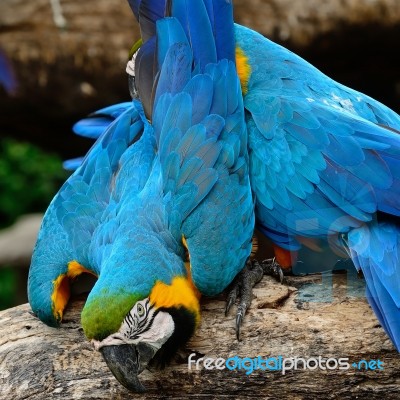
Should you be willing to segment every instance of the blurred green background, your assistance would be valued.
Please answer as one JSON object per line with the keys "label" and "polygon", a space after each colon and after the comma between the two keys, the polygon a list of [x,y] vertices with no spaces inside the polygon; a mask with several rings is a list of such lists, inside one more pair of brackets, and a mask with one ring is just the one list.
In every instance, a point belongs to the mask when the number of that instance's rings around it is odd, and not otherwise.
{"label": "blurred green background", "polygon": [[42,150],[37,146],[31,143],[17,141],[11,138],[1,138],[0,144],[0,227],[4,227],[13,223],[17,217],[23,214],[35,212],[42,212],[48,205],[54,194],[62,182],[67,178],[68,174],[62,167],[60,156]]}
{"label": "blurred green background", "polygon": [[[58,189],[68,176],[67,172],[63,170],[61,157],[55,154],[43,151],[37,146],[31,143],[18,141],[11,138],[0,138],[0,229],[13,224],[20,215],[43,212]],[[25,279],[26,272],[24,267],[4,264],[0,269],[0,309],[5,309],[21,302],[24,296],[19,290],[19,279]]]}

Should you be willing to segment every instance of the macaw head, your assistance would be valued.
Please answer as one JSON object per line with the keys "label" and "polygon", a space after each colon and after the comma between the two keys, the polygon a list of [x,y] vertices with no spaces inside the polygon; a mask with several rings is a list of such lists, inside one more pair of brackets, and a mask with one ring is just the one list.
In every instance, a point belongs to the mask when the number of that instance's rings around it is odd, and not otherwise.
{"label": "macaw head", "polygon": [[[190,279],[185,276],[175,276],[167,283],[158,279],[150,289],[150,295],[142,295],[149,290],[142,287],[138,294],[139,285],[134,286],[124,284],[132,279],[128,276],[117,285],[110,284],[110,279],[105,278],[104,282],[99,285],[99,280],[90,294],[82,314],[82,323],[86,336],[91,339],[96,349],[100,351],[112,373],[119,382],[130,390],[137,392],[145,391],[137,376],[150,364],[162,367],[169,362],[178,349],[190,339],[199,323],[200,317],[199,294]],[[151,282],[146,276],[141,276],[141,283]],[[130,291],[129,287],[135,287],[135,291]]]}

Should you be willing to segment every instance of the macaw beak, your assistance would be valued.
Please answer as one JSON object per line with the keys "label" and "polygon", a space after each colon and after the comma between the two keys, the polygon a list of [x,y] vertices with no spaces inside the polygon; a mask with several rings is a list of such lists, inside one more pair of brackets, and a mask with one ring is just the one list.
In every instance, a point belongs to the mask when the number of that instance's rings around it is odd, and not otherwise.
{"label": "macaw beak", "polygon": [[118,345],[112,345],[101,347],[100,350],[109,368],[117,380],[130,391],[141,393],[147,391],[137,376],[147,367],[149,362],[154,356],[157,350],[153,347],[144,343],[140,343],[137,345],[126,344]]}

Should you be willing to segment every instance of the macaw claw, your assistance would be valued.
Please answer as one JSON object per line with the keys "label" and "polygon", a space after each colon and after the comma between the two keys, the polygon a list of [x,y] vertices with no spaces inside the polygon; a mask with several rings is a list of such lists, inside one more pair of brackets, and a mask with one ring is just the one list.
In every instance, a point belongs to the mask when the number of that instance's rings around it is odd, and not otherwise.
{"label": "macaw claw", "polygon": [[276,260],[275,256],[274,258],[262,261],[261,266],[263,269],[263,274],[266,275],[274,277],[282,284],[283,284],[285,279],[284,276],[283,270],[282,268]]}
{"label": "macaw claw", "polygon": [[251,303],[253,294],[252,289],[262,278],[265,275],[273,276],[282,284],[284,281],[284,277],[283,270],[274,258],[259,262],[256,260],[248,260],[244,268],[235,278],[228,293],[227,298],[225,312],[226,317],[232,306],[240,296],[240,300],[236,314],[236,336],[238,341],[240,341],[240,331],[243,320],[247,310]]}

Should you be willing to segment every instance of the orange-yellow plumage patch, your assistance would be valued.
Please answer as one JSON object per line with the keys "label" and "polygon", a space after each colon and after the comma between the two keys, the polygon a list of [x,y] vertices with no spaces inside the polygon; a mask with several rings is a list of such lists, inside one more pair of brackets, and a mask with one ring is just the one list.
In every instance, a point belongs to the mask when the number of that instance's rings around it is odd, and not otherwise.
{"label": "orange-yellow plumage patch", "polygon": [[184,235],[182,235],[182,242],[185,248],[188,250],[188,247],[186,239]]}
{"label": "orange-yellow plumage patch", "polygon": [[242,93],[246,95],[248,88],[248,84],[252,70],[250,65],[248,61],[248,58],[244,52],[240,47],[236,47],[236,67],[239,78],[241,83]]}
{"label": "orange-yellow plumage patch", "polygon": [[296,251],[292,251],[284,249],[274,244],[273,247],[276,260],[282,268],[283,269],[290,269],[297,262],[297,258],[298,252]]}
{"label": "orange-yellow plumage patch", "polygon": [[96,275],[93,272],[87,269],[75,260],[68,263],[68,270],[67,274],[69,278],[73,279],[83,273],[88,273],[92,275]]}
{"label": "orange-yellow plumage patch", "polygon": [[195,314],[196,320],[196,325],[198,325],[200,318],[200,309],[199,300],[190,280],[183,276],[179,276],[172,279],[170,286],[160,281],[157,281],[150,294],[150,302],[158,308],[164,307],[169,308],[182,306]]}
{"label": "orange-yellow plumage patch", "polygon": [[182,242],[185,248],[187,253],[187,257],[184,264],[187,272],[187,278],[197,298],[200,299],[201,295],[199,291],[195,285],[192,278],[191,271],[190,254],[188,246],[186,239],[184,235],[182,235]]}
{"label": "orange-yellow plumage patch", "polygon": [[61,321],[65,307],[68,302],[70,295],[70,289],[69,280],[66,274],[62,274],[55,280],[53,282],[54,287],[52,296],[51,297],[53,310],[53,314],[56,320]]}
{"label": "orange-yellow plumage patch", "polygon": [[60,321],[62,318],[64,310],[68,302],[70,295],[70,280],[74,279],[78,276],[83,273],[89,273],[95,275],[93,272],[87,269],[76,261],[75,260],[68,263],[67,273],[59,275],[53,282],[53,292],[51,298],[53,310],[53,314],[57,321]]}

